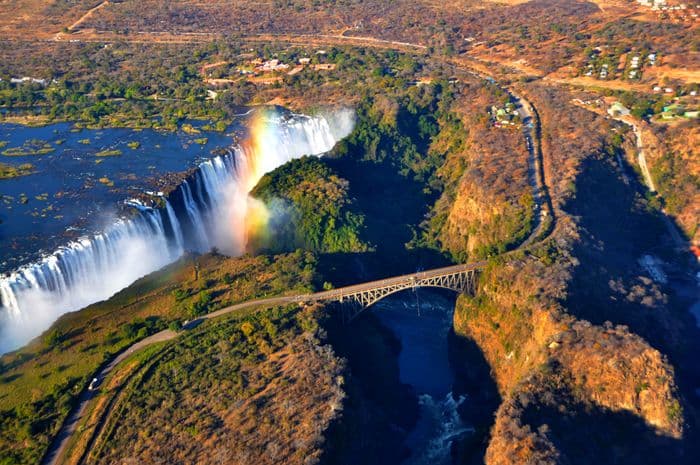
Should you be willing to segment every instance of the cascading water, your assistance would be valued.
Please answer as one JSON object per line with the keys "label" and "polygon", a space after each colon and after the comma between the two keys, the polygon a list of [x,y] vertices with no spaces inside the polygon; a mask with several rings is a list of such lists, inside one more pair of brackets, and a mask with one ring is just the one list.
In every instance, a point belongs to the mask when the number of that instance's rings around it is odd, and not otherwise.
{"label": "cascading water", "polygon": [[402,465],[448,465],[452,463],[451,454],[451,447],[453,442],[459,439],[465,434],[474,432],[474,428],[466,425],[459,415],[458,409],[466,399],[463,395],[455,399],[453,392],[449,392],[444,398],[440,399],[428,394],[422,394],[419,399],[421,418],[419,428],[413,432],[411,445],[415,451],[413,455],[406,460]]}
{"label": "cascading water", "polygon": [[454,302],[438,294],[426,291],[421,299],[419,290],[415,296],[405,294],[386,298],[373,306],[376,317],[400,339],[402,349],[399,355],[399,375],[402,382],[411,385],[419,396],[419,418],[413,430],[409,433],[406,443],[412,453],[401,465],[448,465],[452,463],[451,448],[455,441],[474,431],[473,427],[465,423],[459,413],[459,406],[467,400],[464,396],[455,396],[452,391],[453,375],[449,360],[447,336],[452,326],[452,317]]}
{"label": "cascading water", "polygon": [[157,210],[133,201],[134,215],[118,219],[101,233],[72,242],[35,263],[27,265],[0,279],[0,353],[15,349],[42,332],[60,315],[108,298],[141,277],[174,261],[186,251],[205,252],[215,247],[234,256],[244,251],[246,236],[246,219],[252,204],[248,194],[264,174],[295,158],[305,155],[320,155],[332,149],[336,142],[350,133],[354,124],[354,115],[349,109],[311,117],[266,110],[256,112],[252,119],[249,138],[221,155],[200,164],[197,170],[163,201],[165,207]]}

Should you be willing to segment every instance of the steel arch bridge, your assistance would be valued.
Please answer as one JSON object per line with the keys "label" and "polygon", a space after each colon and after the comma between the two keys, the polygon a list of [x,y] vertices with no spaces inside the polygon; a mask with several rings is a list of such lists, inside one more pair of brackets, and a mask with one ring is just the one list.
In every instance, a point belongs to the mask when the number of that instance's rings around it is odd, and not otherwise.
{"label": "steel arch bridge", "polygon": [[425,271],[336,289],[329,291],[314,294],[312,300],[318,302],[336,302],[342,304],[344,312],[344,319],[351,320],[361,313],[361,312],[385,297],[404,290],[425,287],[443,288],[459,293],[466,293],[473,294],[476,290],[476,280],[479,271],[485,266],[485,261],[476,263],[459,265]]}

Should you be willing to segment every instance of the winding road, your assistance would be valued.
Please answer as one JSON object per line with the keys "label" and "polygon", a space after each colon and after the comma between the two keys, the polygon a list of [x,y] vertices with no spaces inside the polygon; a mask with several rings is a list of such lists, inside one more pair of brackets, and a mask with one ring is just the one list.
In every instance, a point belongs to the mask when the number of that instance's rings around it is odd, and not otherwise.
{"label": "winding road", "polygon": [[[509,92],[514,101],[522,122],[522,127],[527,147],[529,157],[528,164],[528,177],[533,192],[535,223],[530,234],[519,247],[524,247],[537,242],[538,238],[543,238],[546,232],[545,228],[552,226],[555,219],[553,206],[549,197],[544,175],[543,157],[539,135],[539,119],[534,108],[530,102],[521,97]],[[551,223],[547,224],[547,217],[551,218]]]}
{"label": "winding road", "polygon": [[[96,396],[97,391],[91,391],[86,387],[80,395],[76,406],[72,409],[64,423],[52,442],[41,462],[42,465],[56,465],[60,463],[71,439],[81,421],[86,416],[88,403]],[[110,374],[114,368],[130,356],[151,345],[175,339],[180,333],[167,329],[154,334],[133,344],[119,354],[95,373],[94,377],[103,382],[106,376]],[[270,306],[298,302],[304,296],[299,295],[288,297],[278,297],[254,300],[227,307],[211,313],[191,322],[184,326],[185,330],[195,327],[199,322],[228,314],[232,312],[259,306]]]}
{"label": "winding road", "polygon": [[[341,300],[345,296],[374,289],[405,283],[412,283],[434,277],[460,272],[476,270],[484,266],[486,262],[478,262],[471,264],[456,265],[413,273],[310,294],[302,294],[275,297],[252,300],[229,306],[205,315],[184,325],[184,331],[197,327],[203,321],[221,317],[236,311],[258,307],[267,307],[297,303],[329,302]],[[87,414],[87,406],[97,393],[85,388],[78,398],[78,402],[68,416],[46,453],[41,463],[43,465],[56,465],[60,463],[73,435],[81,422]],[[119,354],[107,364],[100,368],[94,376],[101,382],[109,375],[116,366],[133,354],[151,345],[175,339],[181,333],[167,329],[154,334],[133,344]],[[100,416],[104,419],[107,412],[103,412]]]}
{"label": "winding road", "polygon": [[[539,134],[539,118],[533,104],[509,89],[501,86],[513,99],[523,123],[523,134],[525,138],[529,155],[528,170],[529,182],[532,188],[535,205],[536,222],[529,236],[520,244],[519,248],[526,247],[547,236],[543,230],[546,224],[545,217],[551,216],[550,228],[554,223],[553,207],[544,177],[543,158]],[[223,316],[238,311],[255,307],[281,305],[295,303],[336,300],[341,295],[408,279],[422,278],[431,273],[439,273],[469,266],[480,266],[484,264],[480,263],[471,265],[460,265],[395,277],[317,293],[275,297],[253,300],[220,309],[187,324],[183,329],[187,330],[196,326],[199,322]],[[87,413],[87,407],[96,394],[86,388],[79,396],[77,405],[73,408],[41,461],[41,465],[56,465],[60,463],[75,432]],[[426,51],[427,47],[423,45],[365,37],[356,37],[340,35],[322,35],[318,36],[297,36],[298,40],[316,43],[323,42],[329,45],[344,43],[396,50]],[[175,339],[180,333],[169,330],[165,330],[148,337],[130,346],[97,371],[94,377],[102,381],[114,368],[131,355],[151,345]],[[479,78],[495,82],[494,77],[460,62],[449,61],[448,63]],[[260,35],[247,40],[284,40],[284,37]],[[91,41],[80,38],[75,41]],[[103,412],[101,418],[105,418],[107,412]],[[58,34],[55,40],[62,39]]]}
{"label": "winding road", "polygon": [[[96,396],[97,391],[92,391],[86,388],[79,395],[77,406],[72,409],[42,460],[41,464],[57,464],[65,451],[72,436],[76,430],[80,422],[85,416],[89,402]],[[94,377],[101,381],[118,365],[127,358],[133,354],[153,344],[170,340],[175,338],[179,333],[169,330],[165,330],[143,339],[133,344],[119,354],[95,373]]]}

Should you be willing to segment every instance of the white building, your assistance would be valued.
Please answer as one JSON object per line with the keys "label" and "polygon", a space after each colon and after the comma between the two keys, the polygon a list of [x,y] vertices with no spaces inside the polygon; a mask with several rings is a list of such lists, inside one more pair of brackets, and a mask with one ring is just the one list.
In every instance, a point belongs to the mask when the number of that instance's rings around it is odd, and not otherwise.
{"label": "white building", "polygon": [[608,108],[607,113],[614,117],[619,116],[626,116],[630,114],[630,110],[623,105],[619,102],[615,102]]}
{"label": "white building", "polygon": [[29,77],[23,77],[21,78],[12,78],[11,77],[10,82],[14,84],[21,84],[30,82],[33,83],[39,84],[43,86],[47,86],[47,82],[45,79],[41,79]]}

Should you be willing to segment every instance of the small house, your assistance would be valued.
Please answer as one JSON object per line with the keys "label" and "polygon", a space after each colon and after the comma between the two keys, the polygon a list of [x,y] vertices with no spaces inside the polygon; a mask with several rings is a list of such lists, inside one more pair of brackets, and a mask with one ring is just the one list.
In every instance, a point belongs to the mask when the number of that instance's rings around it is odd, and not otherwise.
{"label": "small house", "polygon": [[673,119],[683,114],[684,110],[682,106],[678,104],[672,104],[663,108],[661,115],[662,119]]}
{"label": "small house", "polygon": [[619,116],[626,116],[630,114],[630,110],[623,105],[619,102],[614,102],[607,111],[609,115],[610,115],[614,117]]}

